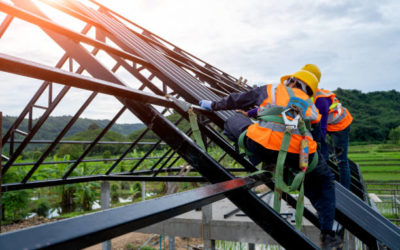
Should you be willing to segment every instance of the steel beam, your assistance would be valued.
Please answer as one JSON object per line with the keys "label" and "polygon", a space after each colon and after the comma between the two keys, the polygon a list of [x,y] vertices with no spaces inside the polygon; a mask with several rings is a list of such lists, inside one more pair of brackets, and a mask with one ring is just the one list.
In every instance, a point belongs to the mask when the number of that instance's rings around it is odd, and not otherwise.
{"label": "steel beam", "polygon": [[152,68],[153,66],[142,59],[136,56],[114,48],[106,44],[95,40],[89,37],[73,31],[57,24],[37,15],[33,14],[18,7],[13,6],[7,3],[0,1],[0,10],[13,16],[34,24],[38,25],[42,28],[53,31],[57,33],[63,34],[76,41],[80,41],[103,50],[110,52],[129,60],[139,63],[148,67]]}
{"label": "steel beam", "polygon": [[3,21],[0,26],[0,38],[2,37],[10,24],[13,19],[13,16],[11,15],[7,15],[5,19]]}
{"label": "steel beam", "polygon": [[384,243],[389,249],[400,249],[400,228],[396,226],[348,190],[340,185],[336,185],[336,217],[339,223],[345,226],[348,230],[372,249],[376,248],[377,241]]}
{"label": "steel beam", "polygon": [[247,189],[262,183],[252,178],[235,179],[189,191],[129,205],[77,217],[34,227],[27,229],[6,233],[0,235],[0,249],[80,249],[121,235],[155,223],[170,218],[224,198],[235,190],[242,189]]}
{"label": "steel beam", "polygon": [[151,176],[139,175],[125,176],[127,175],[118,174],[120,175],[97,175],[78,177],[71,177],[67,179],[57,179],[38,181],[34,181],[23,183],[10,183],[2,184],[1,188],[2,192],[14,191],[19,190],[37,188],[44,187],[61,185],[79,183],[85,182],[106,180],[123,181],[137,181],[160,182],[204,182],[208,181],[203,177],[199,176],[191,176],[187,177],[177,176],[159,176],[155,177]]}

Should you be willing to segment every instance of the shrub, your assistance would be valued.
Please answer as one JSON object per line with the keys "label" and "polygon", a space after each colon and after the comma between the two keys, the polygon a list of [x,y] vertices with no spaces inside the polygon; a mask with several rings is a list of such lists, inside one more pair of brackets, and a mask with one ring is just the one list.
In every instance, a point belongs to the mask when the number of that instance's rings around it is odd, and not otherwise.
{"label": "shrub", "polygon": [[[112,155],[110,150],[105,150],[102,155],[103,159],[110,159]],[[105,164],[107,161],[104,161]]]}
{"label": "shrub", "polygon": [[389,137],[389,138],[392,142],[392,143],[396,144],[400,144],[400,126],[399,126],[395,128],[390,130]]}
{"label": "shrub", "polygon": [[38,216],[47,217],[50,209],[51,208],[49,202],[45,199],[40,199],[37,201],[37,205],[35,211],[36,212]]}

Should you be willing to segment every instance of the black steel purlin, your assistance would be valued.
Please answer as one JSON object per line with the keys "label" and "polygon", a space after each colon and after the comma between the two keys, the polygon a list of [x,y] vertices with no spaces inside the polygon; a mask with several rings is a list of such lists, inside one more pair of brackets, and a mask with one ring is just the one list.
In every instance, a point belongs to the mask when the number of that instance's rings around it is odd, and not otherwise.
{"label": "black steel purlin", "polygon": [[143,202],[103,211],[70,219],[39,226],[26,230],[19,231],[1,234],[0,239],[0,249],[80,249],[118,236],[175,216],[224,198],[230,193],[240,188],[247,189],[262,183],[256,179],[247,177],[249,178],[237,179],[203,187],[197,189]]}

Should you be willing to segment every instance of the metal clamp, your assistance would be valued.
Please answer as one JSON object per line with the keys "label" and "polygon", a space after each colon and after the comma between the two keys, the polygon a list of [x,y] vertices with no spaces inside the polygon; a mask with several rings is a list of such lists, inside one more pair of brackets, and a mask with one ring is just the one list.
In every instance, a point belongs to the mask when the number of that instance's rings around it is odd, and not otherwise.
{"label": "metal clamp", "polygon": [[192,104],[189,103],[182,100],[180,100],[172,96],[168,95],[165,96],[165,97],[170,100],[178,107],[184,111],[187,112],[188,110],[192,108]]}
{"label": "metal clamp", "polygon": [[289,120],[287,117],[287,113],[294,110],[291,108],[284,110],[281,114],[285,125],[287,130],[291,130],[299,128],[298,127],[298,123],[301,117],[300,114],[296,113],[296,115],[293,120]]}

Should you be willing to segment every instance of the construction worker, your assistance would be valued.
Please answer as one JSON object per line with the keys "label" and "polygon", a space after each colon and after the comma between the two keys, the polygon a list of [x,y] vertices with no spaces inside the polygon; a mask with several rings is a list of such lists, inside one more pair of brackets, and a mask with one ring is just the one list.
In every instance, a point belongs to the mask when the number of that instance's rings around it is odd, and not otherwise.
{"label": "construction worker", "polygon": [[[301,70],[293,74],[282,77],[280,84],[269,84],[261,87],[257,87],[247,92],[241,93],[233,93],[218,101],[202,100],[199,105],[205,109],[213,111],[239,109],[247,110],[255,105],[259,106],[257,113],[261,115],[271,113],[278,108],[294,108],[298,112],[274,115],[293,122],[299,113],[304,120],[312,121],[318,119],[318,112],[310,99],[314,94],[317,88],[318,80],[316,76],[307,70]],[[287,125],[271,121],[259,120],[256,124],[243,114],[236,114],[226,120],[224,127],[224,132],[233,142],[238,142],[240,135],[245,132],[244,146],[250,153],[249,159],[255,165],[261,162],[268,166],[274,165],[277,160]],[[305,193],[317,211],[320,223],[322,248],[327,249],[340,246],[342,242],[341,238],[332,230],[335,210],[334,176],[323,158],[319,157],[318,164],[312,172],[308,173],[304,183]],[[285,161],[286,168],[299,168],[300,140],[307,139],[309,147],[309,163],[318,154],[317,145],[311,133],[307,131],[303,136],[297,127],[292,131]]]}
{"label": "construction worker", "polygon": [[[317,89],[313,99],[315,104],[321,115],[320,125],[322,138],[321,139],[321,152],[324,158],[327,160],[329,159],[329,153],[328,146],[326,142],[326,133],[330,136],[331,141],[335,154],[336,159],[338,163],[339,173],[339,180],[342,185],[348,189],[350,189],[351,177],[348,159],[348,149],[350,125],[351,125],[353,119],[349,111],[344,107],[341,104],[334,93],[328,90],[321,89]],[[320,81],[321,75],[319,68],[313,64],[306,64],[302,69],[313,73]]]}

